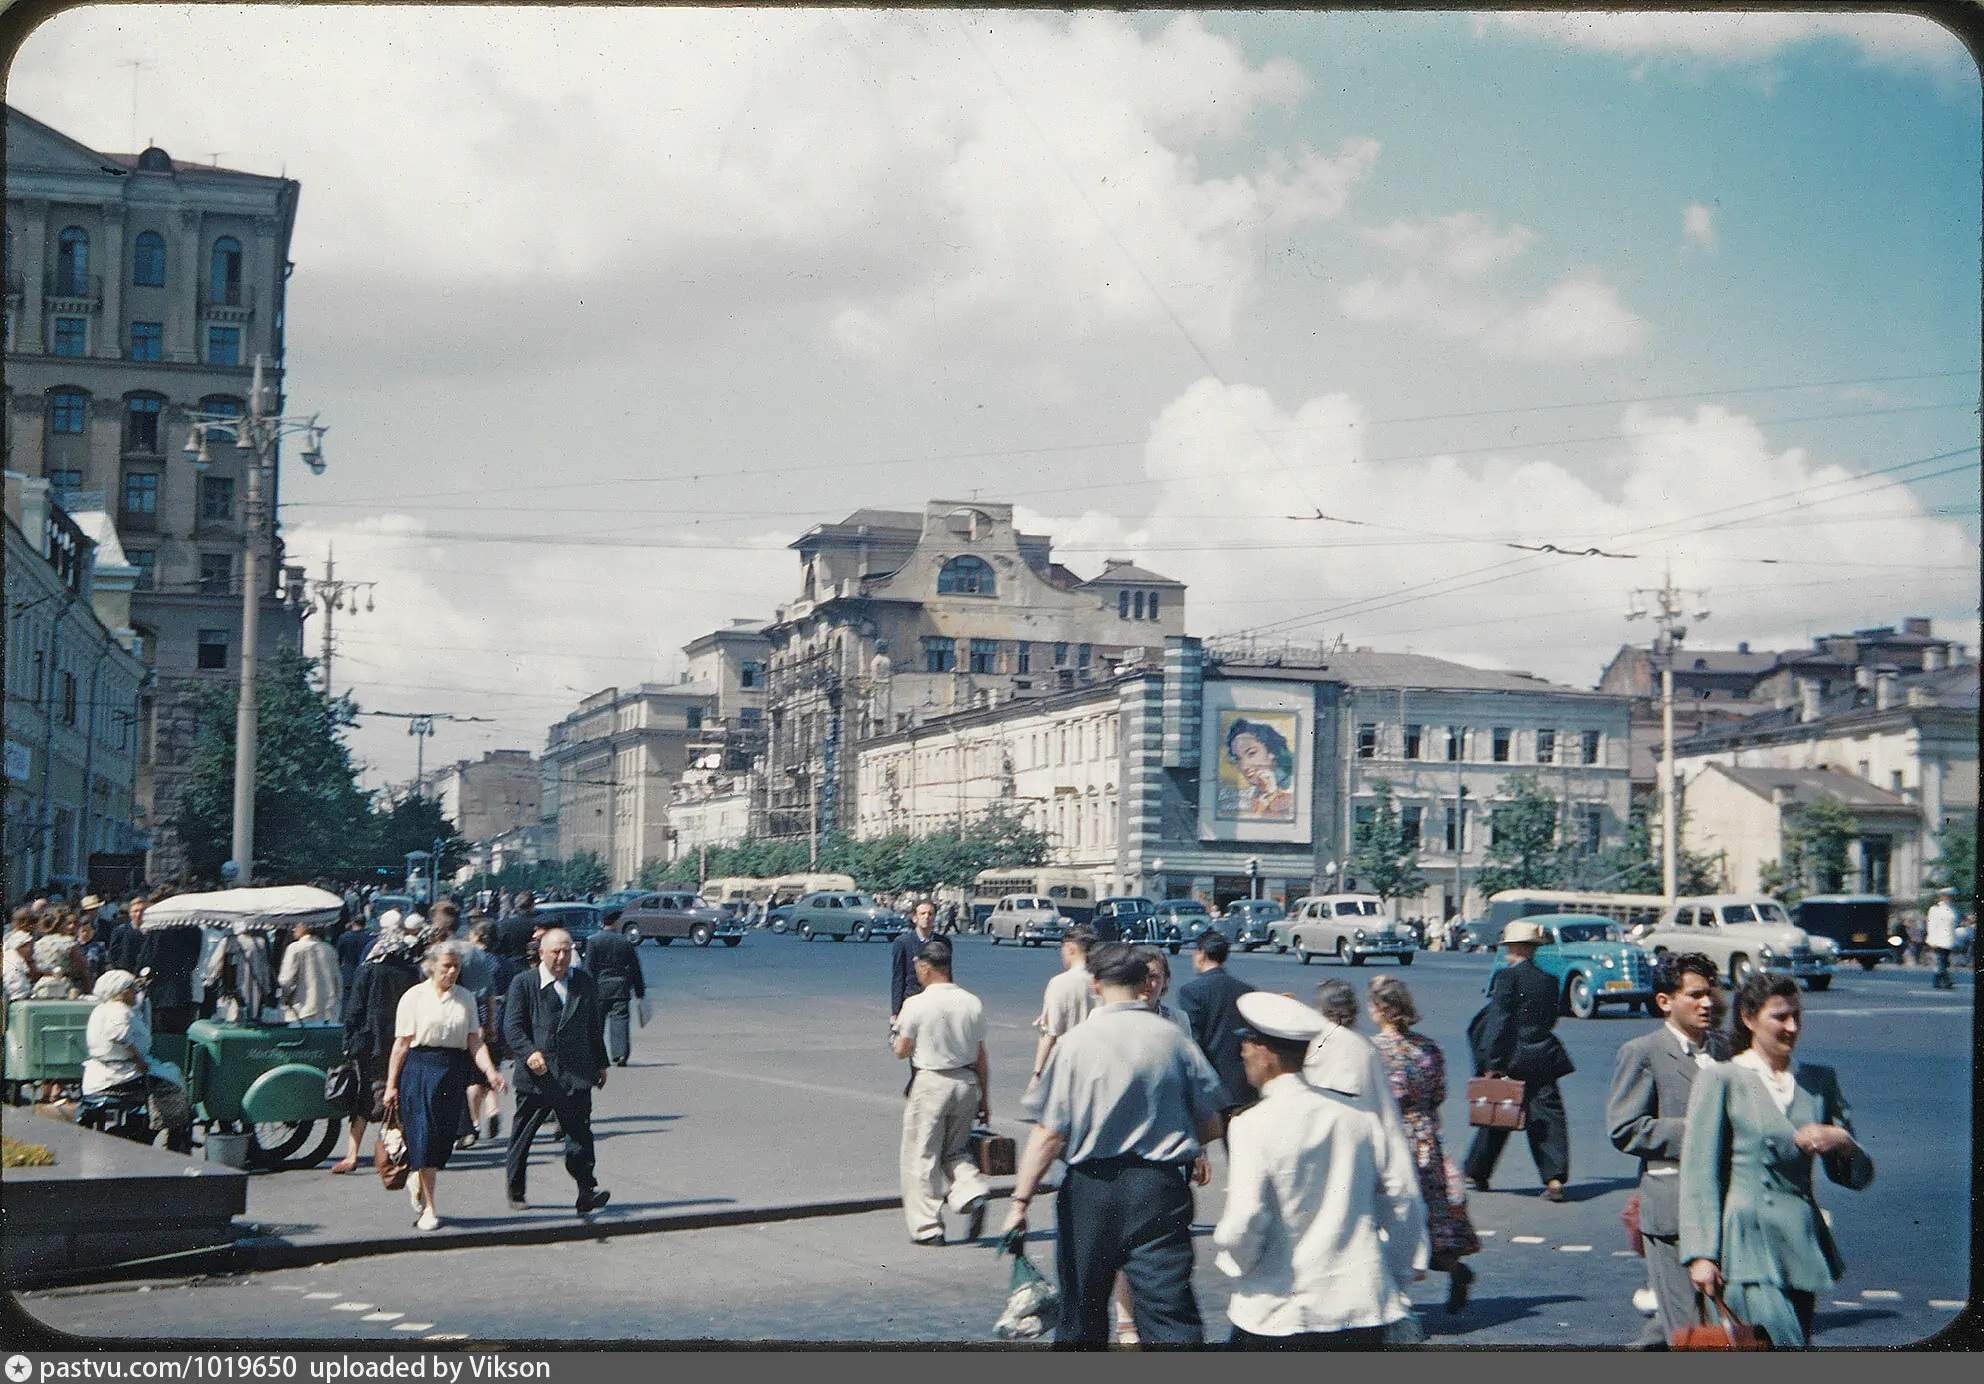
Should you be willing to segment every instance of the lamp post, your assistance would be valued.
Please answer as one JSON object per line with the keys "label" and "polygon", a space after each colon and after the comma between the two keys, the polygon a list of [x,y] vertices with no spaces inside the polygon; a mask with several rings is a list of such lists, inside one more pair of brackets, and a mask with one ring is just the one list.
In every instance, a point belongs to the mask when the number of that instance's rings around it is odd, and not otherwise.
{"label": "lamp post", "polygon": [[300,434],[308,439],[301,458],[315,475],[325,469],[321,446],[326,429],[315,415],[288,418],[270,410],[263,355],[257,354],[246,413],[240,414],[192,413],[185,451],[192,456],[195,474],[204,474],[211,463],[209,440],[218,433],[248,454],[244,507],[243,602],[234,773],[232,859],[240,883],[252,882],[254,834],[254,789],[258,731],[256,683],[262,547],[269,518],[263,504],[263,472],[272,467],[281,438]]}
{"label": "lamp post", "polygon": [[1151,863],[1153,875],[1154,888],[1153,892],[1161,893],[1163,889],[1163,876],[1164,862],[1161,857],[1153,857]]}
{"label": "lamp post", "polygon": [[1260,861],[1259,856],[1249,856],[1247,863],[1250,885],[1249,900],[1255,900],[1259,899]]}

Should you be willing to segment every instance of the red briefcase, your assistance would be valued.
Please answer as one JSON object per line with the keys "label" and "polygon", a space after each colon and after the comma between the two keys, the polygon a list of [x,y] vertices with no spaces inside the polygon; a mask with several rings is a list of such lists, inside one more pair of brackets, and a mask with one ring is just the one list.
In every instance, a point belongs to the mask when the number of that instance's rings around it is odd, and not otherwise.
{"label": "red briefcase", "polygon": [[1016,1147],[1013,1138],[999,1135],[988,1129],[974,1129],[970,1137],[970,1152],[981,1174],[988,1176],[1013,1175],[1016,1171]]}
{"label": "red briefcase", "polygon": [[1499,1075],[1470,1078],[1466,1088],[1470,1126],[1519,1131],[1526,1127],[1526,1114],[1524,1107],[1525,1083]]}

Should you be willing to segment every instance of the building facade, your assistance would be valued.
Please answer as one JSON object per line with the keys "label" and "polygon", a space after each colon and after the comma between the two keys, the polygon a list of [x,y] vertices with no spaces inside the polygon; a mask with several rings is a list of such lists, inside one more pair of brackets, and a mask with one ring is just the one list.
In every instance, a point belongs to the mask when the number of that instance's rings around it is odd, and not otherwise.
{"label": "building facade", "polygon": [[446,817],[455,823],[457,832],[470,844],[487,843],[504,834],[538,821],[540,810],[540,777],[538,765],[528,750],[510,749],[485,752],[480,760],[462,760],[434,772],[423,789],[438,800]]}
{"label": "building facade", "polygon": [[1855,835],[1848,845],[1843,891],[1889,895],[1900,881],[1920,881],[1922,834],[1916,828],[1919,810],[1905,796],[1882,789],[1860,777],[1833,769],[1737,768],[1713,763],[1688,783],[1688,814],[1683,823],[1683,844],[1689,851],[1718,856],[1729,889],[1744,893],[1766,892],[1769,871],[1785,863],[1787,837],[1801,826],[1801,812],[1822,799],[1844,808],[1853,820]]}
{"label": "building facade", "polygon": [[52,499],[46,480],[9,471],[5,478],[6,717],[5,722],[6,797],[4,839],[8,890],[15,898],[42,885],[123,887],[138,869],[141,847],[133,813],[145,669],[136,651],[129,609],[134,573],[120,551],[107,515],[70,516]]}
{"label": "building facade", "polygon": [[713,697],[695,687],[643,684],[637,688],[608,688],[585,699],[575,711],[550,728],[542,764],[539,817],[555,821],[556,858],[567,860],[585,852],[605,860],[613,888],[631,886],[647,862],[669,860],[669,801],[690,759],[690,747],[713,709]]}
{"label": "building facade", "polygon": [[1106,679],[1184,628],[1184,587],[1126,560],[1110,559],[1095,578],[1084,580],[1053,559],[1050,539],[1017,530],[1011,505],[934,500],[918,512],[857,510],[840,523],[816,526],[791,545],[801,558],[801,595],[780,608],[766,631],[771,646],[760,833],[779,838],[859,829],[857,757],[861,744],[943,716],[988,707],[1028,692],[1069,690]]}
{"label": "building facade", "polygon": [[[190,414],[243,411],[255,358],[263,355],[275,394],[282,394],[285,292],[299,184],[291,180],[181,162],[155,147],[134,155],[98,153],[12,108],[7,108],[5,386],[6,465],[44,479],[76,509],[102,508],[111,515],[126,558],[137,571],[131,621],[154,676],[141,740],[140,817],[151,841],[150,874],[170,877],[184,866],[172,827],[191,762],[193,692],[201,681],[239,666],[246,453],[217,439],[204,472],[183,454]],[[300,642],[300,608],[285,597],[279,536],[262,599],[260,656]],[[280,484],[272,477],[266,498],[273,512]]]}

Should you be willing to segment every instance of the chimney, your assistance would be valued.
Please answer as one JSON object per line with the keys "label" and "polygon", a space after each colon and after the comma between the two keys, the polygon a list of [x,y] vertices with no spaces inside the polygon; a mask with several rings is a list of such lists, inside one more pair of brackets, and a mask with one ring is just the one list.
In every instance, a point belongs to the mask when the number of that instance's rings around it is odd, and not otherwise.
{"label": "chimney", "polygon": [[1882,665],[1877,672],[1875,705],[1878,710],[1887,710],[1895,703],[1895,695],[1899,680],[1898,672],[1890,665]]}
{"label": "chimney", "polygon": [[1800,678],[1797,682],[1797,689],[1799,700],[1799,720],[1801,724],[1816,721],[1820,715],[1821,690],[1818,684],[1810,679]]}
{"label": "chimney", "polygon": [[1933,645],[1924,648],[1922,655],[1922,671],[1927,672],[1940,671],[1943,666],[1945,650],[1940,646]]}
{"label": "chimney", "polygon": [[1771,787],[1771,799],[1774,807],[1781,811],[1790,805],[1791,799],[1791,791],[1787,786],[1781,784]]}
{"label": "chimney", "polygon": [[1854,679],[1856,687],[1863,690],[1871,690],[1874,685],[1874,669],[1863,664],[1855,666],[1854,673]]}
{"label": "chimney", "polygon": [[1926,617],[1909,617],[1904,620],[1903,634],[1927,637],[1931,635],[1931,620]]}
{"label": "chimney", "polygon": [[1748,655],[1751,651],[1749,641],[1739,641],[1737,648],[1738,653]]}

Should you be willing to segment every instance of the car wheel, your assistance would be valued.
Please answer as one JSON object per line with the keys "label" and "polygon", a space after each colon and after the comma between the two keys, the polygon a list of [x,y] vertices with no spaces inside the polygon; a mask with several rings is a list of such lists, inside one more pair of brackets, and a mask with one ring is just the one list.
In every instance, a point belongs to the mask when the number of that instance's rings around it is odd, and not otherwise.
{"label": "car wheel", "polygon": [[1177,955],[1181,952],[1182,943],[1175,941],[1168,943],[1168,951],[1170,955]]}
{"label": "car wheel", "polygon": [[1311,954],[1299,940],[1294,943],[1294,952],[1300,963],[1306,966],[1310,963]]}
{"label": "car wheel", "polygon": [[870,938],[870,930],[866,924],[857,924],[852,931],[852,939],[858,942],[867,942]]}
{"label": "car wheel", "polygon": [[741,937],[730,936],[722,939],[725,945],[733,948],[739,946],[742,940]]}
{"label": "car wheel", "polygon": [[809,942],[815,939],[810,924],[803,923],[799,925],[798,932],[802,939]]}
{"label": "car wheel", "polygon": [[1401,966],[1410,966],[1413,962],[1414,958],[1414,954],[1410,953],[1402,954],[1398,957],[1398,964]]}
{"label": "car wheel", "polygon": [[788,927],[788,920],[782,917],[771,921],[769,925],[772,931],[776,933],[782,934],[786,932]]}
{"label": "car wheel", "polygon": [[1579,1019],[1589,1019],[1594,1017],[1598,1008],[1595,994],[1589,977],[1580,972],[1575,972],[1569,977],[1566,987],[1566,1001],[1570,1015]]}
{"label": "car wheel", "polygon": [[630,942],[633,946],[638,947],[644,939],[640,928],[636,925],[622,925],[622,933]]}
{"label": "car wheel", "polygon": [[1863,957],[1858,959],[1859,965],[1866,971],[1872,972],[1878,964],[1879,958],[1873,957]]}
{"label": "car wheel", "polygon": [[1807,990],[1811,992],[1823,992],[1829,989],[1832,980],[1831,976],[1815,976],[1807,979],[1805,983]]}
{"label": "car wheel", "polygon": [[1729,963],[1729,978],[1732,989],[1739,988],[1754,974],[1754,967],[1746,954],[1736,953],[1731,956]]}
{"label": "car wheel", "polygon": [[712,939],[714,934],[712,926],[707,923],[698,923],[691,929],[690,938],[698,947],[707,947]]}
{"label": "car wheel", "polygon": [[1333,953],[1336,961],[1340,964],[1345,965],[1349,964],[1346,942],[1340,937],[1337,942]]}
{"label": "car wheel", "polygon": [[1000,937],[996,930],[989,933],[991,945],[995,946],[999,945]]}

